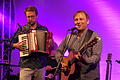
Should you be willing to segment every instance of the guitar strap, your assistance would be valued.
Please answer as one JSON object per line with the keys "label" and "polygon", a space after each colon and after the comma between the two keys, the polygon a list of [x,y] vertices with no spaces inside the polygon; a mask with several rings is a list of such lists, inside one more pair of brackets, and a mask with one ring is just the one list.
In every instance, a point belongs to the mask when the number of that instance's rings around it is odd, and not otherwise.
{"label": "guitar strap", "polygon": [[[84,39],[82,45],[81,46],[82,46],[87,42],[89,41],[93,33],[93,31],[89,29],[88,29]],[[78,49],[79,51],[81,47],[80,48]]]}
{"label": "guitar strap", "polygon": [[[74,73],[69,76],[69,80],[71,78],[73,80],[74,79],[75,80],[79,78],[80,76],[79,77],[80,73],[80,68],[79,63],[76,63],[75,66],[75,68]],[[82,44],[81,47],[82,46],[87,42],[89,41],[93,33],[93,31],[89,29],[88,29]],[[80,51],[81,46],[80,48],[79,47],[80,53],[83,53],[81,52],[85,50],[81,50]],[[73,59],[73,63],[75,61],[76,62],[76,59]]]}
{"label": "guitar strap", "polygon": [[[91,37],[93,33],[93,31],[89,29],[88,29],[84,39],[82,44],[80,47],[79,48],[79,49],[78,49],[81,54],[84,50],[83,48],[81,51],[80,49],[81,47],[82,46],[83,46],[83,44],[85,44],[88,40],[89,42],[89,40]],[[72,65],[76,60],[77,59],[72,59],[69,63],[69,65]]]}
{"label": "guitar strap", "polygon": [[[81,69],[78,63],[76,63],[77,61],[78,60],[74,58],[68,63],[68,67],[70,65],[71,66],[75,61],[76,65],[75,63],[75,68],[74,73],[69,75],[68,80],[75,80],[79,78],[80,76],[80,69]],[[80,49],[81,47],[82,46],[87,42],[89,41],[93,33],[93,31],[89,29],[88,29],[82,44],[79,49],[77,50],[80,50],[80,53],[81,53],[81,50]]]}

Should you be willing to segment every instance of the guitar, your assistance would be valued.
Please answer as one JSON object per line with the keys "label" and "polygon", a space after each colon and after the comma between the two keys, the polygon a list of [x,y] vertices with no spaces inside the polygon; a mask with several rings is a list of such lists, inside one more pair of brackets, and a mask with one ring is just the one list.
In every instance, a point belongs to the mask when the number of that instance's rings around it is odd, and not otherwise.
{"label": "guitar", "polygon": [[[66,77],[68,78],[70,74],[74,74],[75,71],[75,64],[74,63],[75,63],[76,58],[74,57],[75,54],[79,54],[80,53],[81,56],[87,50],[87,48],[92,47],[99,42],[98,42],[101,38],[100,37],[95,37],[92,41],[89,42],[84,45],[80,48],[80,51],[74,51],[73,52],[69,54],[69,56],[68,57],[63,57],[63,62],[68,65],[67,66],[65,66],[65,69],[63,68],[63,70],[62,70],[62,75],[61,75],[64,79],[65,80]],[[67,76],[65,77],[65,76]],[[67,79],[66,80],[67,80]]]}

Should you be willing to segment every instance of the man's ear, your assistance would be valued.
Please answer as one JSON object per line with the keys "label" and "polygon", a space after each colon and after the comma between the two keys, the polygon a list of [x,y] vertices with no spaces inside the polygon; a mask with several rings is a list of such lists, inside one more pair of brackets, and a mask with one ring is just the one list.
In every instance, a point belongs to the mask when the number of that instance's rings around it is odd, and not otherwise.
{"label": "man's ear", "polygon": [[89,22],[91,21],[87,20],[87,24],[91,23]]}

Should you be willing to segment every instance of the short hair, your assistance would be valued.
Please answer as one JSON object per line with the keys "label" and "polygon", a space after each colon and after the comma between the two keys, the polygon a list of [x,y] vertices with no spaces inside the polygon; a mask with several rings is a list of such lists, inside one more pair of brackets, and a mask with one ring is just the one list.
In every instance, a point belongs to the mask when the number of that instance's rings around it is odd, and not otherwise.
{"label": "short hair", "polygon": [[35,11],[35,14],[38,15],[38,12],[36,7],[32,6],[27,6],[29,7],[25,8],[24,12],[26,16],[26,12],[33,11]]}
{"label": "short hair", "polygon": [[77,11],[74,15],[73,18],[73,20],[75,16],[79,13],[84,13],[86,17],[86,19],[89,19],[89,15],[87,14],[88,13],[83,10],[81,10]]}

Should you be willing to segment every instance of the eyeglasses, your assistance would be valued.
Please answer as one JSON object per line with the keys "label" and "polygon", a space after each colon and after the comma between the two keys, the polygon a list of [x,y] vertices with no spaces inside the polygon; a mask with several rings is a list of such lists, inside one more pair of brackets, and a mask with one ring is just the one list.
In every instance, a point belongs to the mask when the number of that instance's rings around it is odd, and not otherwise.
{"label": "eyeglasses", "polygon": [[25,16],[28,18],[34,18],[36,16]]}

